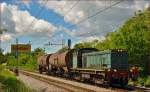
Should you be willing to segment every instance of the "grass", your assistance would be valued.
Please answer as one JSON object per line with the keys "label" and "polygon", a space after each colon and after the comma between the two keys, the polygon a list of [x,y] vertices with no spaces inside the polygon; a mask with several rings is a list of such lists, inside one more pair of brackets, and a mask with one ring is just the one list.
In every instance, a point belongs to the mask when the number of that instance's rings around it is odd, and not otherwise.
{"label": "grass", "polygon": [[146,76],[148,77],[141,77],[137,79],[139,80],[135,81],[131,81],[130,79],[129,84],[129,85],[136,86],[140,86],[149,87],[150,89],[150,76]]}
{"label": "grass", "polygon": [[[33,91],[27,87],[20,81],[19,81],[13,73],[5,69],[0,68],[1,69],[0,72],[0,92],[36,92],[34,91]],[[2,67],[1,65],[0,67]]]}

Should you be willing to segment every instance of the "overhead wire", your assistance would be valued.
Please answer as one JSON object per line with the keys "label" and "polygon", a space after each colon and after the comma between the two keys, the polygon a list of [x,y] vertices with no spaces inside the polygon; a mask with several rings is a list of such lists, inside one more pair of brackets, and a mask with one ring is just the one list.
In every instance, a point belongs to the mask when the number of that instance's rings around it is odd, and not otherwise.
{"label": "overhead wire", "polygon": [[[43,10],[41,6],[40,9],[40,10],[36,12],[35,16],[41,16],[39,15],[43,14],[44,11]],[[35,23],[36,19],[35,17],[31,22],[28,27],[28,30],[30,30],[34,23]],[[45,0],[43,4],[44,5],[49,1],[47,0]],[[24,30],[25,30],[25,29],[24,28]],[[35,41],[34,42],[35,44]]]}
{"label": "overhead wire", "polygon": [[[78,0],[65,12],[63,17],[65,18],[66,15],[70,13],[73,9],[74,8],[79,4],[80,0]],[[61,20],[58,18],[57,18],[55,23],[59,24]],[[57,35],[52,35],[51,38],[56,36]]]}
{"label": "overhead wire", "polygon": [[119,4],[125,0],[122,0],[116,3],[111,5],[112,6],[107,7],[102,10],[101,10],[90,16],[89,16],[86,18],[82,20],[77,23],[70,26],[68,27],[72,27],[72,26],[80,24],[85,21],[101,13],[113,7],[114,6]]}
{"label": "overhead wire", "polygon": [[[70,26],[67,27],[72,27],[80,24],[84,22],[89,19],[91,19],[91,18],[96,16],[101,13],[113,7],[114,6],[118,5],[119,4],[125,0],[122,0],[116,3],[112,4],[109,6],[97,12],[90,16],[89,16],[86,18],[82,20],[77,23]],[[91,33],[90,31],[89,35]],[[83,33],[82,35],[84,35]],[[86,32],[86,34],[87,34],[87,33]]]}
{"label": "overhead wire", "polygon": [[[29,31],[31,27],[34,23],[36,19],[35,17],[32,21],[31,19],[31,23],[29,24],[27,29],[26,30],[28,29]],[[38,15],[40,16],[43,12],[42,13],[43,10],[40,6],[40,10],[36,12],[35,16],[39,16]],[[48,1],[49,0],[45,0],[43,4],[45,5]],[[24,31],[26,29],[24,28],[22,31]],[[34,40],[34,42],[35,42],[35,41]]]}
{"label": "overhead wire", "polygon": [[[84,22],[89,19],[90,19],[95,16],[96,16],[101,13],[111,8],[116,5],[117,5],[125,0],[121,0],[123,1],[120,1],[116,3],[111,5],[112,6],[107,7],[102,10],[99,11],[95,13],[90,16],[89,16],[86,18],[72,25],[68,26],[68,28],[78,25]],[[64,17],[78,4],[80,0],[79,0],[65,13]],[[29,27],[30,28],[33,24],[35,21],[35,19],[33,19]],[[40,12],[36,13],[39,14],[39,13],[42,14],[41,11],[42,13],[42,9],[38,11]],[[46,0],[45,3],[46,5],[46,2],[49,0]],[[58,23],[60,21],[59,19]],[[82,33],[82,35],[83,35],[83,34]],[[53,37],[53,36],[52,35],[52,37]]]}
{"label": "overhead wire", "polygon": [[[67,28],[72,27],[76,25],[78,25],[84,22],[89,19],[91,19],[91,18],[96,16],[101,13],[113,7],[114,6],[118,5],[119,4],[125,0],[123,0],[113,4],[112,5],[111,0],[110,1],[110,6],[106,7],[105,5],[105,8],[95,13],[90,16],[89,16],[86,18],[82,20],[77,23],[70,26],[67,26],[69,27]],[[91,34],[91,32],[87,33],[78,35],[81,36],[79,37],[86,35]],[[92,31],[92,35],[98,35],[96,34],[100,32],[94,33]],[[101,32],[99,33],[106,33],[103,31]],[[53,35],[52,37],[54,37]]]}
{"label": "overhead wire", "polygon": [[[41,7],[40,10],[34,15],[37,16],[39,15],[39,17],[42,13],[43,9]],[[31,22],[28,28],[29,29],[30,29],[32,25],[33,25],[36,20],[36,18],[34,18]],[[47,0],[45,0],[44,5],[49,1]]]}

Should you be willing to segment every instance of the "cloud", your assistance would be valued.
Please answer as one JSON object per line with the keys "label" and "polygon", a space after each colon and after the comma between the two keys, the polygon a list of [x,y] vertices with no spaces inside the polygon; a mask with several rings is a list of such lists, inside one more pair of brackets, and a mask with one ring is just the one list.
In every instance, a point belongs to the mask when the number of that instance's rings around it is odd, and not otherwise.
{"label": "cloud", "polygon": [[12,37],[10,34],[4,34],[2,35],[1,36],[1,40],[2,42],[10,40]]}
{"label": "cloud", "polygon": [[13,5],[8,5],[5,3],[1,3],[1,6],[3,11],[1,13],[1,28],[6,28],[8,30],[7,33],[15,34],[17,36],[25,35],[40,36],[48,36],[52,34],[57,28],[55,26],[44,20],[35,18],[33,15],[32,17],[28,11],[23,11],[19,10],[17,6]]}
{"label": "cloud", "polygon": [[30,6],[31,0],[21,0],[24,5],[28,8],[30,8]]}
{"label": "cloud", "polygon": [[90,36],[88,37],[87,37],[81,40],[81,42],[91,42],[95,40],[97,40],[101,41],[105,40],[105,37],[103,36],[100,37],[96,36]]}
{"label": "cloud", "polygon": [[27,5],[30,3],[30,0],[22,0],[23,3]]}
{"label": "cloud", "polygon": [[[148,0],[142,0],[144,1],[136,0],[125,0],[119,4],[115,6],[114,6],[106,11],[81,23],[81,24],[76,25],[77,27],[78,28],[73,30],[75,31],[71,31],[63,28],[65,30],[63,31],[69,34],[69,35],[83,37],[94,36],[92,35],[101,36],[106,35],[107,33],[115,30],[118,26],[122,25],[123,22],[130,17],[133,16],[134,12],[139,9],[143,9],[146,4],[147,4]],[[96,0],[90,1],[92,0],[86,1],[87,0],[74,1],[63,0],[59,1],[51,0],[47,2],[46,3],[40,0],[39,3],[49,9],[53,10],[57,13],[63,16],[65,21],[68,22],[75,24],[85,19],[99,11],[114,4],[115,3],[119,1],[111,0]],[[73,8],[71,7],[74,6]],[[69,12],[67,11],[70,10]]]}
{"label": "cloud", "polygon": [[54,0],[50,0],[45,4],[46,1],[43,1],[39,0],[39,3],[43,6],[44,6],[49,9],[52,9],[57,13],[63,16],[64,16],[64,20],[67,22],[76,23],[83,19],[85,17],[84,10],[83,12],[80,8],[79,10],[80,7],[78,7],[78,3],[82,2],[77,0],[71,1],[64,0],[58,1]]}
{"label": "cloud", "polygon": [[[58,27],[57,27],[53,25],[49,22],[42,19],[38,19],[30,14],[29,12],[25,10],[23,11],[18,9],[17,5],[12,5],[4,3],[1,3],[1,12],[0,10],[1,15],[1,19],[0,23],[1,23],[0,27],[5,28],[8,30],[4,37],[4,33],[3,35],[3,41],[6,41],[15,37],[22,36],[25,38],[30,38],[33,43],[33,47],[43,46],[43,42],[44,43],[52,39],[50,39],[50,37],[54,39],[59,39],[67,37],[69,38],[72,37],[75,43],[79,41],[89,41],[97,39],[100,40],[109,32],[115,31],[118,27],[124,23],[127,19],[134,15],[134,12],[139,9],[143,9],[143,8],[148,6],[148,0],[123,0],[125,1],[121,3],[106,11],[102,12],[102,13],[83,22],[81,24],[75,25],[76,27],[72,30],[70,30],[62,26]],[[72,24],[75,24],[81,21],[99,11],[113,4],[119,0],[105,0],[93,0],[80,0],[77,4],[77,0],[70,0],[72,1],[66,0],[49,0],[46,2],[47,0],[38,0],[39,4],[46,7],[48,9],[52,10],[58,14],[64,17],[64,20]],[[22,2],[26,5],[31,5],[28,3],[34,3],[33,0],[30,1],[26,0]],[[34,19],[34,22],[31,26],[31,23]],[[55,37],[51,34],[57,35],[57,37]],[[62,32],[62,35],[58,34]],[[31,7],[26,10],[31,9]],[[105,3],[107,4],[106,6]],[[74,7],[72,6],[75,5]]]}
{"label": "cloud", "polygon": [[144,7],[147,9],[149,6],[150,8],[150,3],[147,3]]}

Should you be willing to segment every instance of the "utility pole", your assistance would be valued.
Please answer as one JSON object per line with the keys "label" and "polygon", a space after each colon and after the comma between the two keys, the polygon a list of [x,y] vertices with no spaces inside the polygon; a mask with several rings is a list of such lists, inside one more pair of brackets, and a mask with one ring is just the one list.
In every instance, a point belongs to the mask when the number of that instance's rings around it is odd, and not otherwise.
{"label": "utility pole", "polygon": [[4,32],[8,31],[5,29],[1,29],[0,27],[0,50],[3,52],[1,44],[2,42],[2,37],[1,37],[3,33]]}
{"label": "utility pole", "polygon": [[0,51],[2,46],[1,45],[1,36],[3,32],[0,26]]}
{"label": "utility pole", "polygon": [[149,27],[148,25],[149,33],[149,50],[148,48],[149,52],[148,50],[149,54],[148,67],[148,73],[150,76],[150,3],[149,1],[149,6],[148,11],[149,15],[148,13],[149,17]]}
{"label": "utility pole", "polygon": [[2,43],[1,39],[2,41],[1,36],[0,34],[0,36],[0,51],[2,51],[1,41]]}
{"label": "utility pole", "polygon": [[18,70],[18,53],[19,55],[18,50],[18,39],[16,37],[16,57],[17,61],[16,64],[17,62],[17,67],[16,67]]}
{"label": "utility pole", "polygon": [[16,59],[17,59],[16,63],[16,67],[14,71],[17,77],[19,74],[19,69],[18,64],[19,66],[18,61],[18,53],[19,55],[18,50],[18,39],[16,37],[16,52],[15,50],[16,54]]}
{"label": "utility pole", "polygon": [[[29,40],[28,44],[31,46],[31,41]],[[31,52],[28,53],[31,58]]]}

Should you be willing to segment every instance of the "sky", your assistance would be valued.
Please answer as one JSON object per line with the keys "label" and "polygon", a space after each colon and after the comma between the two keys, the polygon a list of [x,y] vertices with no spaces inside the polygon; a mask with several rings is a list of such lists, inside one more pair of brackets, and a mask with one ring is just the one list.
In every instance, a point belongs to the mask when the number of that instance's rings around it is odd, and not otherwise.
{"label": "sky", "polygon": [[45,48],[45,49],[47,53],[51,53],[55,52],[61,48],[62,47],[61,45],[53,46],[45,46],[48,42],[60,44],[63,41],[67,46],[67,39],[71,39],[72,43],[72,48],[75,43],[91,41],[96,39],[99,40],[104,40],[107,33],[110,32],[116,31],[123,23],[133,16],[136,11],[146,9],[150,4],[150,0],[0,0],[0,28],[5,29],[7,29],[7,31],[0,35],[2,43],[2,50],[3,48],[5,53],[10,52],[10,46],[15,43],[16,38],[19,39],[19,43],[27,44],[30,41],[32,45],[32,50],[39,47],[41,48]]}

